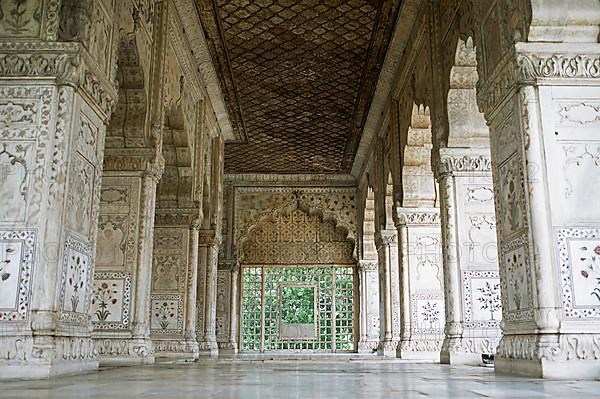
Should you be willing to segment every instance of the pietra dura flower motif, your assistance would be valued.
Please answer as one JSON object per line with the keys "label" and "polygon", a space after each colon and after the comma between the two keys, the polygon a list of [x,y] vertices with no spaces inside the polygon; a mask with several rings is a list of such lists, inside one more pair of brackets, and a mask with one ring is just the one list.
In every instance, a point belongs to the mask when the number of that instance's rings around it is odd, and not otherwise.
{"label": "pietra dura flower motif", "polygon": [[476,288],[479,294],[476,299],[479,303],[481,309],[489,311],[491,316],[491,320],[494,320],[494,313],[500,310],[501,308],[500,283],[493,283],[489,281],[486,281],[483,287]]}
{"label": "pietra dura flower motif", "polygon": [[116,283],[111,283],[103,282],[96,289],[93,293],[93,297],[92,302],[93,305],[98,304],[98,309],[94,313],[98,321],[106,321],[111,314],[110,310],[108,309],[110,304],[115,305],[118,300],[117,296],[119,293]]}
{"label": "pietra dura flower motif", "polygon": [[594,297],[600,302],[600,245],[596,245],[591,252],[589,248],[584,246],[580,248],[581,250],[589,253],[589,255],[580,259],[584,263],[586,267],[580,271],[581,275],[586,279],[596,279],[597,286],[589,293]]}

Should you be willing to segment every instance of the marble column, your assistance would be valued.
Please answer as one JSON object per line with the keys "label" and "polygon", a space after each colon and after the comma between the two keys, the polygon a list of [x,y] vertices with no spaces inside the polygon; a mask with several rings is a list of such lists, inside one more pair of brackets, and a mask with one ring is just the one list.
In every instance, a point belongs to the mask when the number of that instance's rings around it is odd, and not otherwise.
{"label": "marble column", "polygon": [[[98,356],[91,337],[90,296],[94,269],[100,186],[106,128],[116,96],[113,70],[115,54],[102,48],[105,64],[99,68],[94,58],[101,55],[91,50],[81,32],[95,33],[89,17],[93,3],[74,9],[69,3],[51,2],[32,2],[19,3],[18,15],[10,17],[19,23],[15,30],[7,18],[1,21],[0,54],[0,112],[2,119],[0,130],[0,296],[0,329],[2,336],[0,347],[0,379],[25,378],[46,378],[57,375],[84,372],[98,369]],[[112,35],[113,9],[106,9],[106,35]],[[77,18],[78,26],[69,26],[71,16]],[[8,3],[2,3],[7,17]]]}
{"label": "marble column", "polygon": [[189,228],[189,240],[187,278],[186,297],[186,316],[184,329],[185,331],[184,337],[186,341],[186,345],[194,356],[199,353],[196,331],[197,305],[197,289],[199,261],[199,231],[200,219],[195,219]]}
{"label": "marble column", "polygon": [[198,252],[200,211],[196,208],[184,209],[178,208],[174,209],[160,208],[156,210],[155,236],[152,266],[152,281],[150,319],[151,335],[156,351],[156,356],[178,358],[194,359],[198,357],[198,344],[196,340],[196,296],[198,261]]}
{"label": "marble column", "polygon": [[478,365],[482,363],[482,354],[494,355],[500,338],[501,302],[499,274],[497,260],[496,225],[494,198],[489,151],[485,149],[445,148],[439,150],[439,159],[437,167],[437,175],[440,186],[445,300],[446,318],[445,337],[441,353],[441,363]]}
{"label": "marble column", "polygon": [[154,349],[150,337],[150,293],[152,274],[152,259],[156,189],[164,168],[164,162],[161,156],[156,157],[139,155],[144,152],[139,148],[137,155],[130,151],[109,151],[104,164],[105,172],[102,181],[100,220],[98,228],[97,263],[92,294],[92,319],[94,328],[93,337],[102,364],[145,364],[154,362]]}
{"label": "marble column", "polygon": [[231,261],[227,273],[228,280],[223,288],[228,291],[223,293],[223,302],[227,301],[223,305],[223,312],[222,317],[227,335],[227,342],[219,342],[219,353],[237,353],[239,348],[238,343],[239,304],[240,276],[240,265],[235,261]]}
{"label": "marble column", "polygon": [[397,231],[393,230],[382,230],[377,232],[375,237],[378,254],[379,266],[379,294],[380,334],[378,347],[377,349],[378,355],[388,357],[395,357],[397,348],[400,338],[400,300],[398,260],[398,240]]}
{"label": "marble column", "polygon": [[218,350],[216,336],[216,323],[217,289],[218,254],[220,242],[216,236],[214,230],[206,230],[202,229],[199,234],[199,266],[198,291],[197,301],[198,305],[198,325],[197,329],[198,341],[201,355],[217,356]]}
{"label": "marble column", "polygon": [[358,344],[358,349],[359,353],[371,353],[377,351],[379,341],[379,265],[377,260],[361,260],[358,267],[359,271],[360,333],[360,338]]}
{"label": "marble column", "polygon": [[[515,64],[518,68],[511,89],[503,93],[504,102],[495,102],[496,97],[484,97],[492,91],[492,85],[482,84],[482,102],[490,127],[491,148],[494,171],[503,311],[503,335],[495,361],[497,372],[556,378],[597,378],[600,373],[600,269],[598,262],[600,251],[600,209],[595,205],[600,194],[599,168],[600,148],[597,138],[600,119],[600,45],[595,42],[598,36],[592,36],[593,43],[517,43]],[[510,76],[516,72],[512,69],[499,72]]]}
{"label": "marble column", "polygon": [[406,208],[396,207],[394,216],[399,238],[399,245],[401,249],[400,266],[400,284],[399,288],[402,318],[401,327],[401,341],[398,347],[397,356],[404,359],[418,359],[439,360],[440,352],[443,338],[444,300],[442,263],[441,254],[441,237],[439,211],[437,208]]}

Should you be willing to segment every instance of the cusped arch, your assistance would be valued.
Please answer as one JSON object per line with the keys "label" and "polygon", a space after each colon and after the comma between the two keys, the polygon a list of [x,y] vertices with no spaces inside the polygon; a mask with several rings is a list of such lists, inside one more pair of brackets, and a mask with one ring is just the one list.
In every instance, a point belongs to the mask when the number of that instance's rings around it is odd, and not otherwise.
{"label": "cusped arch", "polygon": [[489,147],[489,131],[483,114],[479,112],[477,101],[477,94],[476,89],[479,78],[477,67],[476,51],[472,37],[466,37],[466,39],[459,38],[455,51],[454,64],[450,70],[449,79],[449,88],[447,96],[448,134],[446,145],[450,147],[476,147],[485,148]]}
{"label": "cusped arch", "polygon": [[[339,239],[338,241],[346,244],[346,250],[338,253],[338,255],[345,255],[337,258],[313,258],[320,255],[306,246],[306,252],[296,248],[296,253],[303,252],[308,258],[303,262],[296,261],[290,263],[340,263],[338,264],[356,263],[356,240],[351,227],[340,221],[338,217],[334,214],[309,205],[299,200],[294,203],[286,205],[276,209],[261,217],[247,229],[246,233],[241,238],[237,246],[238,250],[238,259],[240,263],[247,263],[256,259],[250,259],[246,251],[247,247],[264,227],[274,222],[300,212],[319,221],[320,225],[327,225],[331,226],[333,231]],[[312,244],[318,244],[318,242],[312,242]]]}
{"label": "cusped arch", "polygon": [[135,33],[121,33],[118,50],[117,71],[117,79],[119,87],[119,94],[115,109],[111,116],[111,120],[107,128],[107,135],[106,144],[108,148],[142,147],[146,145],[145,138],[146,132],[148,101],[145,83],[145,72],[140,59],[137,39]]}

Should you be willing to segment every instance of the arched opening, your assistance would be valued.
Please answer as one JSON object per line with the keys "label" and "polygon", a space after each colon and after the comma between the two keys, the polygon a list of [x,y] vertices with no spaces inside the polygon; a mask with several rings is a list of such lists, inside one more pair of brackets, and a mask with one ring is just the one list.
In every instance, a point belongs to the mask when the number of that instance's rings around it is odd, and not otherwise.
{"label": "arched opening", "polygon": [[495,354],[500,337],[500,323],[502,311],[496,240],[496,222],[489,142],[489,132],[484,116],[478,110],[476,89],[478,81],[476,50],[471,37],[461,38],[457,36],[454,64],[449,66],[447,105],[448,136],[439,150],[438,180],[440,185],[442,201],[442,221],[446,227],[443,231],[446,317],[446,335],[441,356],[443,363],[479,364],[483,361],[481,357]]}
{"label": "arched opening", "polygon": [[337,227],[333,221],[325,220],[317,213],[298,207],[277,212],[250,231],[242,244],[240,261],[241,277],[240,351],[348,352],[356,350],[355,317],[355,273],[354,244],[347,238],[348,233],[345,229]]}

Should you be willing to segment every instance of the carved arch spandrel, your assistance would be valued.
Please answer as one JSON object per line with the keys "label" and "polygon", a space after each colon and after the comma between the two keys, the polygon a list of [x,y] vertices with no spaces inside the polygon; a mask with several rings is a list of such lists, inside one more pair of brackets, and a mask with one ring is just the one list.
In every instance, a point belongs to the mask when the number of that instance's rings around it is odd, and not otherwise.
{"label": "carved arch spandrel", "polygon": [[257,224],[251,227],[241,243],[240,263],[251,264],[356,264],[354,253],[355,240],[349,237],[347,228],[338,226],[334,218],[325,216],[320,210],[310,208],[298,202],[293,206],[275,210],[270,214],[261,218]]}
{"label": "carved arch spandrel", "polygon": [[[250,212],[244,215],[239,215],[246,212],[236,209],[235,238],[235,248],[240,251],[251,232],[267,220],[271,220],[273,216],[282,213],[288,213],[296,209],[301,209],[311,215],[317,215],[325,222],[332,222],[337,228],[346,231],[348,241],[351,242],[356,253],[356,211],[354,203],[354,196],[349,193],[341,193],[336,196],[306,192],[292,192],[288,193],[273,193],[267,201],[273,205],[258,212]],[[237,199],[239,204],[239,196]]]}

